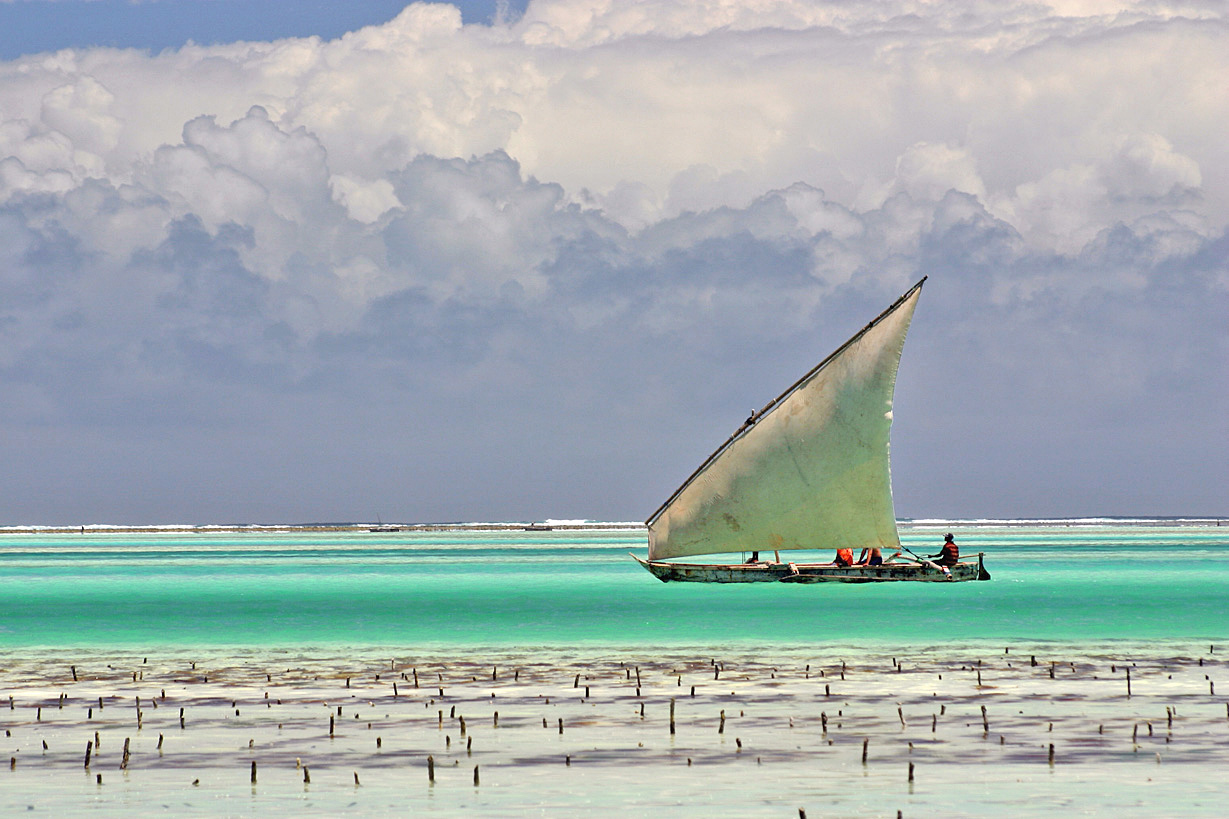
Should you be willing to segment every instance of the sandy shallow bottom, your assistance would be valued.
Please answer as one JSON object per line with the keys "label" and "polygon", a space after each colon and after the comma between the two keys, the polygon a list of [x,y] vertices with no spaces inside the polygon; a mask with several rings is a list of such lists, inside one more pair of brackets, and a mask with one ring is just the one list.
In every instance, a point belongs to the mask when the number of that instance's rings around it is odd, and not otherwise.
{"label": "sandy shallow bottom", "polygon": [[867,648],[750,651],[684,650],[502,649],[414,655],[392,649],[151,651],[147,656],[79,650],[11,651],[0,654],[0,715],[7,766],[0,768],[0,815],[125,815],[154,809],[186,816],[236,816],[314,812],[333,815],[424,814],[451,815],[685,814],[714,816],[882,816],[1225,815],[1229,753],[1229,685],[1219,645],[1163,646]]}

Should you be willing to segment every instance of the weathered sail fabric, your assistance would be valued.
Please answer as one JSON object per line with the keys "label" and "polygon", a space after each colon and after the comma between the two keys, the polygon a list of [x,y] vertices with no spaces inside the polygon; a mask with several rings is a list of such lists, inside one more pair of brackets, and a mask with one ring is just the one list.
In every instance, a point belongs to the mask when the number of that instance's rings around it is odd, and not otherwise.
{"label": "weathered sail fabric", "polygon": [[754,550],[829,549],[874,546],[892,550],[899,546],[891,491],[889,441],[895,380],[904,342],[922,285],[920,281],[901,299],[767,408],[757,421],[718,450],[648,522],[650,559]]}

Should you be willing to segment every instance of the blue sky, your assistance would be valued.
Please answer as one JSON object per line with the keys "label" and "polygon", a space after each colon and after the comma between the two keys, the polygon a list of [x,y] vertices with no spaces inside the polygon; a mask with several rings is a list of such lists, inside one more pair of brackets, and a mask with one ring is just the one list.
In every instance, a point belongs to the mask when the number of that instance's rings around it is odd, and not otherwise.
{"label": "blue sky", "polygon": [[[332,39],[364,26],[387,22],[405,7],[405,0],[353,0],[349,2],[322,2],[315,0],[152,0],[6,0],[0,3],[0,60],[38,52],[92,46],[131,47],[155,51],[179,47],[190,40],[199,44],[314,36]],[[467,23],[489,23],[496,14],[496,0],[459,0],[456,5]],[[512,14],[523,10],[525,0],[511,0],[506,7]]]}
{"label": "blue sky", "polygon": [[1229,479],[1229,141],[1229,23],[1222,8],[1194,0],[986,0],[960,4],[650,0],[538,0],[496,16],[494,5],[331,4],[198,2],[0,3],[0,463],[0,524],[295,522],[327,520],[644,519],[741,421],[927,274],[898,381],[892,448],[896,511],[903,516],[1224,515]]}

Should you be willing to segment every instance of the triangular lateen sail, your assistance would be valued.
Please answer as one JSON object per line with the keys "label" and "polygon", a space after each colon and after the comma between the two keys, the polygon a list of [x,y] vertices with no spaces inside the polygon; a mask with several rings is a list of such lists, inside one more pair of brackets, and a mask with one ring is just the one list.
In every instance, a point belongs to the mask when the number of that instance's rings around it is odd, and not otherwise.
{"label": "triangular lateen sail", "polygon": [[894,386],[902,348],[924,278],[883,313],[758,414],[755,421],[722,445],[648,521],[650,560],[752,550],[862,548],[870,545],[892,550],[899,546],[891,490],[889,444]]}

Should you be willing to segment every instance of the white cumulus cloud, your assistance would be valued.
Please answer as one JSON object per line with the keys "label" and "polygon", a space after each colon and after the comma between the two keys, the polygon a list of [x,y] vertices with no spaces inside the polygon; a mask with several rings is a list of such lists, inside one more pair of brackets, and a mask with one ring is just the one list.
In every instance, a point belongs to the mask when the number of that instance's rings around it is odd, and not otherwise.
{"label": "white cumulus cloud", "polygon": [[[341,36],[189,47],[153,55],[130,49],[73,49],[0,63],[0,402],[8,438],[43,442],[48,487],[124,462],[134,490],[168,493],[166,473],[150,461],[209,452],[192,484],[203,514],[227,515],[207,487],[232,478],[255,492],[293,472],[321,492],[268,509],[273,517],[310,520],[319,504],[384,492],[379,508],[432,519],[562,514],[625,519],[651,507],[754,404],[774,393],[923,275],[931,276],[902,374],[897,429],[898,491],[902,514],[1208,513],[1227,459],[1205,459],[1209,441],[1223,441],[1229,236],[1229,20],[1205,3],[1114,0],[848,3],[795,0],[534,0],[518,20],[466,26],[452,5],[412,4],[391,21]],[[1099,486],[1097,474],[1136,468],[1156,507]],[[15,479],[2,486],[9,516],[44,505]],[[968,480],[951,487],[925,478],[954,453]],[[1104,442],[1072,465],[1073,436]],[[351,480],[332,500],[325,489],[336,469]],[[391,454],[368,478],[351,464]],[[225,452],[246,466],[227,478]],[[1045,481],[1060,466],[1072,486]]]}

